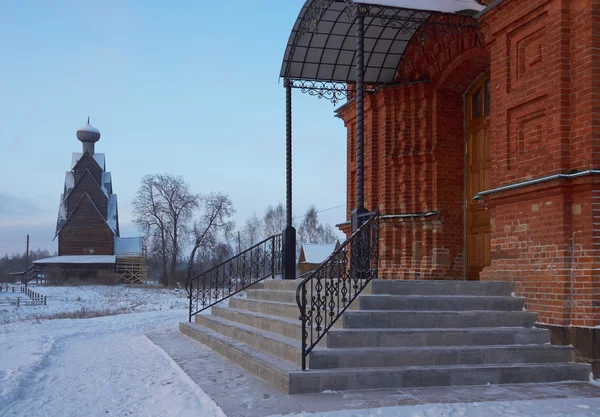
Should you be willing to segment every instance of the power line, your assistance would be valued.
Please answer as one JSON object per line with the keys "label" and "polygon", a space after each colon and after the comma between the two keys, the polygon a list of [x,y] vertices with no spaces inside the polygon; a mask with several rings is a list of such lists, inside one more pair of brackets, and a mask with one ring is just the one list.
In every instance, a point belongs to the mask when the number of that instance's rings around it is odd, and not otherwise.
{"label": "power line", "polygon": [[[340,208],[345,207],[346,207],[346,204],[344,204],[330,208],[322,210],[315,212],[318,214],[324,212],[329,211]],[[294,217],[293,220],[294,220],[306,217],[306,215],[301,215],[303,216]]]}
{"label": "power line", "polygon": [[[0,245],[0,248],[13,247],[17,247],[18,243],[14,243],[16,244]],[[19,248],[23,246],[26,243],[24,242],[20,244]]]}

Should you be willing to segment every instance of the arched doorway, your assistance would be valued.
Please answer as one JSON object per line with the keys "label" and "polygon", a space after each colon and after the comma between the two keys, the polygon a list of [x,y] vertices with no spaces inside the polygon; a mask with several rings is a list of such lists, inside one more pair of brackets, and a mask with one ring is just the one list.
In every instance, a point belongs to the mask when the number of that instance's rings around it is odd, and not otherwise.
{"label": "arched doorway", "polygon": [[490,188],[491,159],[490,150],[490,126],[491,98],[490,76],[488,72],[482,76],[470,87],[465,96],[466,104],[465,112],[466,120],[466,194],[466,279],[471,280],[479,280],[479,274],[484,267],[490,265],[491,259],[490,232],[490,213],[472,198],[479,192]]}

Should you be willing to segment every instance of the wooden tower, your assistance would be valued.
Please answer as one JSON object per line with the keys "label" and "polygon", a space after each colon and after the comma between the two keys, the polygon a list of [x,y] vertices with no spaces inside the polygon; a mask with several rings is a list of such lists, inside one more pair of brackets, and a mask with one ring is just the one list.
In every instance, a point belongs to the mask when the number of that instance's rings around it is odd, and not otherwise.
{"label": "wooden tower", "polygon": [[83,144],[83,153],[73,153],[71,170],[66,173],[64,189],[61,200],[56,230],[59,256],[76,255],[114,255],[115,238],[119,237],[117,202],[117,197],[112,191],[112,181],[110,173],[105,171],[105,154],[95,153],[94,147],[101,135],[97,129],[90,125],[88,118],[88,123],[77,131],[77,137]]}

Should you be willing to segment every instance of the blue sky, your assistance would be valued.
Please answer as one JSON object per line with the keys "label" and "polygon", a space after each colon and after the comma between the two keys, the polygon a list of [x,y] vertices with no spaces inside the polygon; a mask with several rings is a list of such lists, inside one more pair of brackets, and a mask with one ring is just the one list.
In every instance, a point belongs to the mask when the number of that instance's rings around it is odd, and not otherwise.
{"label": "blue sky", "polygon": [[[51,2],[0,2],[0,118],[0,254],[21,249],[25,234],[31,233],[31,247],[55,249],[52,241],[64,173],[70,168],[71,154],[82,149],[74,134],[90,115],[92,124],[103,133],[95,151],[106,153],[107,170],[112,172],[114,192],[118,194],[122,236],[138,234],[131,222],[131,204],[143,174],[168,173],[183,176],[195,192],[224,191],[230,195],[238,212],[235,219],[239,225],[254,212],[261,215],[267,205],[285,201],[285,91],[278,77],[285,46],[303,0],[234,0],[226,2],[188,1],[59,0]],[[294,91],[294,216],[301,215],[311,203],[321,210],[345,204],[346,131],[341,120],[334,117],[331,103]],[[333,224],[345,220],[344,207],[320,214],[323,220]]]}

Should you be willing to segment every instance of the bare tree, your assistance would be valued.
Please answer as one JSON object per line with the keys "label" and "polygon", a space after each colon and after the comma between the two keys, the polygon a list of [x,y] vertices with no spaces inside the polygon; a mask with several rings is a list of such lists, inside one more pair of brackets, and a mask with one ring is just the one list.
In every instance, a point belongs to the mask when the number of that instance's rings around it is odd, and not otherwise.
{"label": "bare tree", "polygon": [[201,249],[204,251],[213,251],[218,247],[221,238],[227,239],[231,238],[231,233],[235,226],[235,222],[231,220],[235,210],[229,196],[223,193],[213,193],[202,197],[201,209],[202,211],[199,218],[194,225],[194,238],[192,250],[189,257],[186,274],[186,281],[191,278],[194,269],[197,252]]}
{"label": "bare tree", "polygon": [[275,235],[282,233],[282,232],[286,225],[286,219],[284,205],[281,203],[274,207],[269,205],[264,215],[263,220],[264,236],[267,237]]}
{"label": "bare tree", "polygon": [[166,174],[156,174],[143,177],[141,186],[133,203],[134,207],[133,218],[136,225],[145,233],[152,245],[153,251],[159,255],[161,259],[163,281],[173,280],[177,266],[177,261],[181,255],[181,247],[188,239],[190,232],[190,224],[194,210],[198,207],[199,196],[190,192],[189,187],[182,178]]}
{"label": "bare tree", "polygon": [[337,240],[332,226],[328,224],[321,224],[318,218],[318,213],[315,206],[310,206],[307,211],[298,229],[298,241],[301,243],[317,243],[328,244],[335,243]]}
{"label": "bare tree", "polygon": [[160,257],[162,270],[161,279],[163,283],[166,283],[169,252],[167,245],[167,235],[166,231],[169,222],[164,207],[164,203],[160,197],[155,186],[154,175],[147,175],[142,178],[141,184],[133,203],[133,221],[136,225],[144,234],[147,240],[150,244],[150,252]]}
{"label": "bare tree", "polygon": [[247,249],[251,247],[261,241],[263,237],[263,222],[255,213],[247,219],[244,226],[242,230],[242,237],[244,246],[243,246],[242,250]]}

